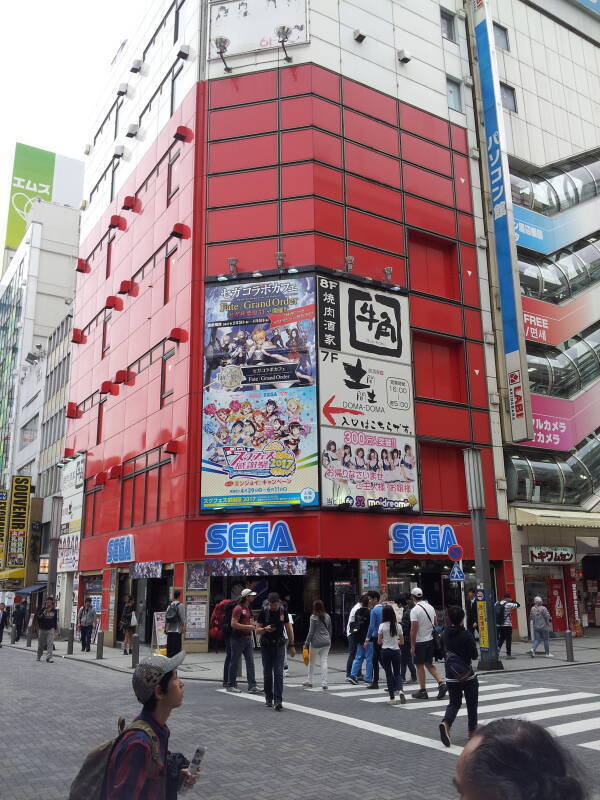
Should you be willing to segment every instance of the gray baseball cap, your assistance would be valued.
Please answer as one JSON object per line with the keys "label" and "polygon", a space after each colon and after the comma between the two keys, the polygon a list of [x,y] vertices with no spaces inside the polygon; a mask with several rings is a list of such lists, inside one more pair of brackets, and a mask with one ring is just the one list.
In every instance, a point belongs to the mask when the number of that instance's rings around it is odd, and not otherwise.
{"label": "gray baseball cap", "polygon": [[183,661],[186,655],[184,651],[181,651],[171,658],[158,654],[153,654],[141,660],[136,667],[132,677],[132,684],[134,692],[139,702],[143,704],[152,697],[155,688],[163,677],[168,673],[176,669]]}

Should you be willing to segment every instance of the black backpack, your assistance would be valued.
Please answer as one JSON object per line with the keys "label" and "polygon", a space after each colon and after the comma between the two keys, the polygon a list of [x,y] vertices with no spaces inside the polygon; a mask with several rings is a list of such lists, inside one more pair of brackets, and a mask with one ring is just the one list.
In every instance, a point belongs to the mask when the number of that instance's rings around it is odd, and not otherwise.
{"label": "black backpack", "polygon": [[225,606],[224,610],[221,625],[221,629],[225,637],[232,636],[232,614],[234,609],[238,604],[239,600],[232,600]]}
{"label": "black backpack", "polygon": [[505,604],[499,600],[495,605],[495,622],[497,627],[502,627],[505,623]]}
{"label": "black backpack", "polygon": [[446,652],[445,665],[445,674],[448,679],[458,681],[464,681],[473,677],[474,673],[472,668],[462,657],[455,653],[449,650]]}
{"label": "black backpack", "polygon": [[166,612],[165,617],[165,622],[172,622],[176,620],[179,616],[178,611],[178,606],[180,605],[179,601],[173,601],[169,606]]}
{"label": "black backpack", "polygon": [[360,606],[355,613],[354,621],[350,624],[350,634],[357,635],[363,632],[365,636],[368,630],[368,626],[370,618],[370,610],[366,607]]}

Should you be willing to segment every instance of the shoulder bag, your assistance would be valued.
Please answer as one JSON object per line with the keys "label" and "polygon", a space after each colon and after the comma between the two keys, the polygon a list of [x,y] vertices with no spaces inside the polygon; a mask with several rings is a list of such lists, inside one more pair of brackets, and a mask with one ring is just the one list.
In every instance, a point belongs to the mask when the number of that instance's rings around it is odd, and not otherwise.
{"label": "shoulder bag", "polygon": [[442,639],[439,633],[436,629],[430,616],[425,608],[419,603],[418,603],[428,618],[432,625],[432,637],[434,645],[434,657],[437,662],[445,659],[445,652]]}

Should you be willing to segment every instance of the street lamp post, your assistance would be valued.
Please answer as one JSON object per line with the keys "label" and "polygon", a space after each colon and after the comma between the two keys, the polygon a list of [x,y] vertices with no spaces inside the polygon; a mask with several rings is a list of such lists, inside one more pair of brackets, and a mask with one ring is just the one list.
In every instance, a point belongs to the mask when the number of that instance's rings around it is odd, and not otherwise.
{"label": "street lamp post", "polygon": [[56,597],[57,579],[57,570],[58,550],[61,528],[61,521],[63,500],[62,496],[54,495],[52,499],[51,524],[50,534],[47,594]]}
{"label": "street lamp post", "polygon": [[482,671],[504,669],[499,657],[495,618],[492,600],[492,588],[485,517],[485,496],[481,460],[481,451],[477,448],[471,447],[463,450],[468,505],[471,515],[477,586],[477,604],[480,641],[480,659],[477,668]]}

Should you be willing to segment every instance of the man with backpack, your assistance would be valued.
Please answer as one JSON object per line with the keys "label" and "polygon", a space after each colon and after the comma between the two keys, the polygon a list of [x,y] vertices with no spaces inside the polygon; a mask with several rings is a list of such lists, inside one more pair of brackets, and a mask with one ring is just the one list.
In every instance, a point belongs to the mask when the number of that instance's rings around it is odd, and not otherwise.
{"label": "man with backpack", "polygon": [[268,596],[268,601],[259,614],[257,632],[262,635],[260,641],[264,680],[264,688],[267,707],[274,707],[276,711],[282,711],[283,677],[283,671],[286,647],[288,642],[291,657],[295,657],[294,636],[293,627],[288,613],[284,605],[281,601],[278,593],[272,591]]}
{"label": "man with backpack", "polygon": [[465,616],[464,610],[458,606],[449,606],[448,611],[450,626],[444,630],[443,639],[446,655],[445,670],[449,696],[449,703],[439,727],[441,741],[447,747],[451,746],[450,729],[461,707],[463,693],[466,701],[468,719],[468,738],[472,738],[477,726],[478,694],[479,689],[477,677],[471,665],[472,660],[477,660],[479,656],[475,640],[471,631],[464,628],[463,623]]}
{"label": "man with backpack", "polygon": [[172,601],[168,607],[165,616],[165,630],[167,638],[167,658],[174,656],[182,650],[182,634],[185,628],[186,620],[185,609],[183,605],[180,601],[181,594],[180,590],[175,590]]}
{"label": "man with backpack", "polygon": [[372,656],[373,648],[371,642],[366,645],[364,644],[367,639],[371,613],[371,599],[367,594],[363,594],[360,599],[360,606],[355,610],[353,620],[350,624],[350,635],[354,637],[357,641],[356,654],[352,665],[350,674],[346,680],[356,686],[359,682],[359,673],[364,659],[366,659],[365,678],[368,683],[372,683],[372,677],[373,665]]}
{"label": "man with backpack", "polygon": [[498,654],[500,655],[502,644],[506,643],[506,656],[509,660],[515,658],[511,655],[512,637],[512,612],[521,606],[518,602],[512,600],[510,593],[505,593],[503,601],[498,601],[495,606],[495,613],[498,642]]}
{"label": "man with backpack", "polygon": [[154,654],[141,660],[132,675],[132,686],[137,699],[143,706],[142,713],[126,728],[123,720],[119,719],[119,734],[116,739],[104,743],[89,754],[71,787],[69,800],[163,800],[177,797],[177,789],[194,785],[196,776],[187,769],[189,762],[180,754],[169,754],[168,745],[170,731],[166,724],[171,711],[182,705],[184,683],[177,676],[177,668],[185,658],[185,653],[181,652],[172,658]]}
{"label": "man with backpack", "polygon": [[411,623],[410,614],[411,610],[407,596],[403,596],[398,602],[399,607],[402,609],[401,624],[404,642],[401,646],[401,677],[404,685],[407,683],[406,676],[407,669],[410,673],[410,681],[415,682],[417,678],[416,668],[415,668],[411,652]]}

